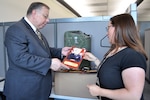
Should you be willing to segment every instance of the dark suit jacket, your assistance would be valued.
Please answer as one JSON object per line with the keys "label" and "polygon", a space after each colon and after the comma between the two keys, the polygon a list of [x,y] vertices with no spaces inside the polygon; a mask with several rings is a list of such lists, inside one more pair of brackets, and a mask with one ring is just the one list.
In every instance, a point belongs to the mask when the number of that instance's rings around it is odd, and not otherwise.
{"label": "dark suit jacket", "polygon": [[22,19],[13,25],[9,27],[6,33],[5,40],[5,45],[7,49],[9,65],[9,68],[7,72],[6,77],[4,88],[4,94],[8,100],[43,100],[47,100],[50,94],[51,89],[52,85],[52,79],[51,70],[49,69],[51,64],[51,58],[55,57],[60,58],[61,58],[61,49],[51,48],[47,45],[49,44],[43,36],[43,39],[45,43],[45,47],[42,43],[27,22],[22,18]]}

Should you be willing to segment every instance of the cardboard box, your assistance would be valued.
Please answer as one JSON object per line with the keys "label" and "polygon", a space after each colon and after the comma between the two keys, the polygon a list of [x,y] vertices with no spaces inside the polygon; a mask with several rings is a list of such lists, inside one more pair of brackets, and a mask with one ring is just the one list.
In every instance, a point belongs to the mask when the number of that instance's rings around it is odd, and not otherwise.
{"label": "cardboard box", "polygon": [[55,72],[54,79],[54,91],[56,95],[70,96],[73,97],[89,98],[95,99],[98,97],[95,97],[91,96],[89,92],[87,86],[86,88],[87,84],[95,84],[97,79],[96,73],[70,73],[72,72],[67,73],[59,72]]}

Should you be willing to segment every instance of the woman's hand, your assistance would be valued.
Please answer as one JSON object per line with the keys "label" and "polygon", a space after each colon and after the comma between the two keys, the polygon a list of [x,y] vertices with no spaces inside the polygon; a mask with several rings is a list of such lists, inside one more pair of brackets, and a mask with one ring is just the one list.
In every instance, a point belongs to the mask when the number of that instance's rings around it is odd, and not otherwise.
{"label": "woman's hand", "polygon": [[97,59],[92,53],[88,52],[86,52],[83,58],[86,60],[91,61],[95,61]]}
{"label": "woman's hand", "polygon": [[100,60],[91,53],[90,52],[86,52],[83,58],[84,59],[90,61],[94,61],[94,62],[97,67],[100,63]]}
{"label": "woman's hand", "polygon": [[100,96],[100,87],[94,84],[90,85],[87,85],[88,88],[91,95],[94,96]]}

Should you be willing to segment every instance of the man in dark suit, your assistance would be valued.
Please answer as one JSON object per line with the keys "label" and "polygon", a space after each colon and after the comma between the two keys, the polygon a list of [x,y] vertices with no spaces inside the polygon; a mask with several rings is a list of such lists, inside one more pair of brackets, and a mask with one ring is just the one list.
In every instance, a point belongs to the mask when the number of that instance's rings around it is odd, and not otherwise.
{"label": "man in dark suit", "polygon": [[49,47],[48,43],[43,35],[39,38],[36,31],[44,27],[49,21],[48,17],[49,13],[49,8],[47,5],[40,2],[33,2],[29,7],[26,16],[16,23],[8,28],[5,38],[5,42],[4,42],[7,49],[9,65],[9,68],[6,74],[6,78],[4,88],[4,95],[6,96],[6,100],[48,100],[49,96],[51,92],[52,84],[52,80],[51,69],[55,71],[56,71],[62,68],[69,68],[63,64],[62,64],[60,60],[62,55],[66,56],[66,55],[71,48],[69,47],[59,48],[55,48]]}

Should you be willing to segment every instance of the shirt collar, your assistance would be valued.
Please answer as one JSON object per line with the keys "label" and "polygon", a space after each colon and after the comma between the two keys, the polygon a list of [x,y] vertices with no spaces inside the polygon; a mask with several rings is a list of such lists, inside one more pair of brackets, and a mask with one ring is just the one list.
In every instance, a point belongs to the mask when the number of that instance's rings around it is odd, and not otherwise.
{"label": "shirt collar", "polygon": [[35,32],[36,32],[36,28],[29,20],[26,16],[24,18],[25,20],[31,27],[34,31]]}

